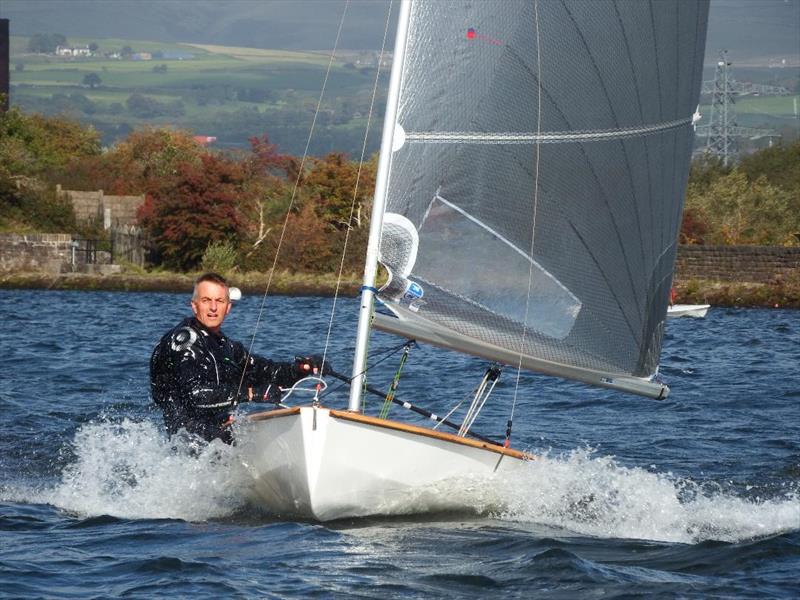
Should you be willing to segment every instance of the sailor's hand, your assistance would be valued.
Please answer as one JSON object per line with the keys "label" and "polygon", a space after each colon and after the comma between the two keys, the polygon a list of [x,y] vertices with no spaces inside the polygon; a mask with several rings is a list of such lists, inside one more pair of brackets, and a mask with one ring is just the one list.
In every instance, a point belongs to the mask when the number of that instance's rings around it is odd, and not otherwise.
{"label": "sailor's hand", "polygon": [[248,388],[248,401],[255,402],[262,402],[279,403],[282,395],[282,390],[278,385],[272,384],[264,384],[266,385],[252,387]]}
{"label": "sailor's hand", "polygon": [[329,363],[323,359],[322,355],[312,355],[304,357],[299,356],[295,357],[295,369],[300,377],[304,377],[310,375],[327,375],[331,373],[332,369]]}

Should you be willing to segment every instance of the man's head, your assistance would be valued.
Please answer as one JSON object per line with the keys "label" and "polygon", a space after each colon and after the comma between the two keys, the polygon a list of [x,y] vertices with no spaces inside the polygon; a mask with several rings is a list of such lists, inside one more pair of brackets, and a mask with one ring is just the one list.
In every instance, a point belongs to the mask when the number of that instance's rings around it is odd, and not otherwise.
{"label": "man's head", "polygon": [[218,332],[225,318],[230,311],[231,305],[228,283],[222,276],[214,273],[206,273],[197,279],[194,288],[191,304],[193,312],[198,321],[213,332]]}

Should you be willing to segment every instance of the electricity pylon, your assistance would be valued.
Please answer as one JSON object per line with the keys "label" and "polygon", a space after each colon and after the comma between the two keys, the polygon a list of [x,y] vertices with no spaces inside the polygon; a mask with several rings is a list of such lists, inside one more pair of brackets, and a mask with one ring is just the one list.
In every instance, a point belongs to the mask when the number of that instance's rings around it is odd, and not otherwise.
{"label": "electricity pylon", "polygon": [[[737,126],[734,106],[736,97],[748,93],[753,93],[753,84],[741,84],[735,81],[731,68],[732,64],[727,58],[727,51],[723,50],[720,54],[720,59],[717,64],[713,86],[710,86],[712,99],[708,124],[701,125],[696,128],[697,136],[706,136],[705,154],[719,158],[725,167],[734,161],[738,152],[736,137],[768,137],[778,135],[772,130]],[[782,95],[781,88],[775,87],[773,92]],[[704,90],[710,89],[704,85]]]}

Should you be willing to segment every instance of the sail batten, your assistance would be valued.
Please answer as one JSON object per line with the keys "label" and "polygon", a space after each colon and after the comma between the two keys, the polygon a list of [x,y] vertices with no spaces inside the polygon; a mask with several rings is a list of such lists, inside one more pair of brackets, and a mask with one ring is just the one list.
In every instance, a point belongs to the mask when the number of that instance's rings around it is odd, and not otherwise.
{"label": "sail batten", "polygon": [[380,260],[393,276],[378,297],[409,321],[437,329],[437,339],[467,340],[468,351],[517,356],[528,367],[609,387],[607,380],[638,382],[620,387],[655,393],[647,382],[657,372],[693,135],[693,119],[699,95],[708,2],[681,4],[681,0],[650,2],[568,0],[554,1],[505,0],[458,3],[459,11],[444,10],[436,0],[413,1],[394,130],[402,133],[393,149],[386,204],[390,225],[382,234]]}
{"label": "sail batten", "polygon": [[412,132],[406,132],[406,142],[413,142],[510,144],[552,143],[575,142],[595,140],[624,139],[630,137],[636,137],[666,131],[691,125],[692,117],[637,127],[598,131],[546,132],[540,133],[525,133],[503,132],[496,133],[476,132]]}

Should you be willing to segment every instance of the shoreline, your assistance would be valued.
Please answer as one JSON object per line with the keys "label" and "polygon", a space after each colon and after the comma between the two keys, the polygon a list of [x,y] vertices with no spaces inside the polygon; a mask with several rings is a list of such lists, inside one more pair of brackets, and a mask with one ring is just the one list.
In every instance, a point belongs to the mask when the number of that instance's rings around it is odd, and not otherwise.
{"label": "shoreline", "polygon": [[[199,274],[164,273],[146,274],[127,273],[103,275],[99,274],[73,273],[50,274],[39,272],[0,272],[0,289],[32,289],[78,291],[145,292],[190,293],[196,278]],[[283,272],[276,273],[270,283],[269,293],[277,295],[318,296],[333,296],[336,292],[336,278],[329,275],[292,274]],[[231,285],[240,288],[245,295],[263,295],[267,286],[267,275],[249,273],[242,275],[225,275]],[[339,295],[355,296],[360,288],[361,282],[350,275],[342,280],[339,289]]]}
{"label": "shoreline", "polygon": [[[186,293],[190,291],[197,274],[165,273],[153,273],[149,274],[127,273],[105,275],[80,273],[4,272],[0,274],[0,289],[26,289],[92,291]],[[688,304],[709,304],[713,307],[743,308],[748,307],[800,309],[800,283],[779,282],[768,284],[722,282],[701,280],[675,281],[676,302]],[[286,272],[274,274],[268,293],[276,295],[315,296],[332,296],[336,293],[337,281],[333,275],[294,274]],[[263,295],[267,285],[267,275],[259,273],[227,275],[232,286],[239,287],[243,293],[250,295]],[[361,285],[360,277],[351,274],[343,278],[339,286],[338,295],[353,297],[357,295]]]}

